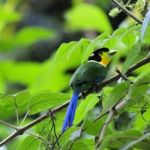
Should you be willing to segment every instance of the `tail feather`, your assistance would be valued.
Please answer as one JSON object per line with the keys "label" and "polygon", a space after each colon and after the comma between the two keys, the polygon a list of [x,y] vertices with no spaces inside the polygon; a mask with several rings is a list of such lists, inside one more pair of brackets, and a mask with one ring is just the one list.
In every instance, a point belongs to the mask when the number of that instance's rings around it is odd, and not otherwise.
{"label": "tail feather", "polygon": [[74,118],[77,105],[77,101],[74,101],[73,108],[72,109],[72,113],[70,117],[70,119],[69,126],[73,126],[72,125]]}
{"label": "tail feather", "polygon": [[71,100],[68,107],[64,121],[62,129],[62,133],[63,132],[67,129],[65,128],[72,126],[73,121],[74,117],[77,104],[79,93],[80,92],[74,92]]}

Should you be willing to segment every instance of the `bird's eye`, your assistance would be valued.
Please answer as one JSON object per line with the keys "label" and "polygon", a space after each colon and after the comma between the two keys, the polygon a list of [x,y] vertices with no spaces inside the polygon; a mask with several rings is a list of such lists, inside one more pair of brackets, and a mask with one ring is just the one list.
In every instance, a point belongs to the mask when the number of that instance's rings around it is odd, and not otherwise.
{"label": "bird's eye", "polygon": [[95,54],[91,54],[90,57],[93,57],[94,55]]}

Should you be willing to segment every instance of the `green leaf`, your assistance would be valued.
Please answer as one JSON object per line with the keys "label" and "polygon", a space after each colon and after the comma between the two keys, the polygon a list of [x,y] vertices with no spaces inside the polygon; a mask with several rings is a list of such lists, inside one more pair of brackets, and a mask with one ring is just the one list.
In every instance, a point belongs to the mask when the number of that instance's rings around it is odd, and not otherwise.
{"label": "green leaf", "polygon": [[120,115],[116,118],[114,124],[115,122],[115,129],[119,131],[120,130],[125,130],[130,128],[132,123],[133,120],[134,122],[133,114],[131,113],[126,112],[128,111],[124,111],[120,114],[118,114]]}
{"label": "green leaf", "polygon": [[128,69],[128,68],[139,60],[139,57],[140,59],[142,55],[140,54],[142,54],[141,49],[141,42],[139,41],[132,47],[133,48],[129,50],[128,53],[127,57],[124,63],[122,68],[122,72],[125,73]]}
{"label": "green leaf", "polygon": [[135,130],[128,130],[124,132],[115,132],[109,135],[105,136],[105,137],[101,145],[100,144],[100,149],[98,150],[105,150],[105,148],[115,149],[119,149],[126,143],[133,140],[134,139],[138,138],[142,135],[141,134],[139,131]]}
{"label": "green leaf", "polygon": [[0,97],[1,105],[2,107],[6,109],[14,109],[15,107],[14,96],[12,95],[8,95],[6,96],[5,96],[1,98]]}
{"label": "green leaf", "polygon": [[71,97],[67,94],[61,93],[43,92],[38,94],[37,94],[31,97],[31,99],[29,105],[29,113],[31,114],[35,114],[39,112],[43,111],[47,109],[49,109],[53,107],[61,104],[67,100],[71,99],[69,98]]}
{"label": "green leaf", "polygon": [[69,52],[67,58],[69,59],[78,52],[76,51],[79,51],[81,56],[83,52],[84,54],[84,50],[85,52],[87,48],[90,43],[91,42],[87,39],[84,38],[80,39],[80,40]]}
{"label": "green leaf", "polygon": [[96,94],[90,94],[85,100],[81,101],[81,102],[77,108],[76,114],[75,117],[75,121],[73,122],[78,123],[83,120],[88,112],[89,111],[94,107],[99,100]]}
{"label": "green leaf", "polygon": [[66,18],[67,22],[66,21],[67,27],[68,27],[73,30],[96,30],[100,32],[102,32],[106,31],[111,32],[112,30],[111,24],[110,24],[106,14],[105,13],[105,12],[96,6],[88,4],[83,4],[75,6],[65,14]]}
{"label": "green leaf", "polygon": [[76,149],[85,150],[94,150],[95,148],[95,142],[94,138],[92,139],[90,139],[86,138],[88,139],[83,138],[85,139],[80,139],[74,142],[72,148],[72,150],[78,150]]}
{"label": "green leaf", "polygon": [[[130,50],[133,46],[137,42],[139,34],[139,29],[140,27],[136,25],[133,26],[129,28],[123,28],[121,27],[114,31],[110,39],[110,41],[108,44],[110,45],[110,49],[111,48],[119,50]],[[112,37],[113,40],[111,40]]]}
{"label": "green leaf", "polygon": [[21,19],[21,15],[17,12],[13,12],[13,11],[9,9],[5,9],[5,7],[1,7],[0,12],[0,21],[6,23],[11,22],[15,22],[20,20]]}
{"label": "green leaf", "polygon": [[0,74],[4,75],[3,76],[7,81],[8,82],[20,83],[25,85],[29,85],[33,84],[36,80],[37,79],[37,75],[40,73],[41,65],[41,64],[33,62],[23,62],[7,61],[0,61],[0,66],[1,66],[0,70]]}
{"label": "green leaf", "polygon": [[4,95],[4,96],[0,98],[1,104],[1,106],[5,108],[6,109],[14,109],[16,107],[22,106],[27,104],[29,101],[30,96],[30,92],[28,91],[22,91],[15,94],[11,95]]}
{"label": "green leaf", "polygon": [[79,61],[80,59],[79,55],[80,57],[83,52],[84,54],[84,50],[85,52],[87,48],[90,43],[91,42],[87,39],[83,38],[81,39],[77,42],[75,41],[67,43],[63,43],[59,48],[57,51],[56,55],[55,56],[55,60],[57,60],[53,62],[59,61],[63,59],[64,60],[65,58],[68,62],[69,61],[73,58],[76,57],[78,57]]}
{"label": "green leaf", "polygon": [[141,100],[141,95],[143,95],[143,96],[147,93],[150,86],[150,72],[149,70],[145,72],[138,76],[134,82],[135,83],[131,86],[129,91],[128,96],[131,100],[136,100],[140,98]]}
{"label": "green leaf", "polygon": [[126,81],[124,82],[123,82],[115,86],[111,92],[106,98],[105,100],[104,98],[103,107],[102,114],[106,112],[118,103],[121,99],[125,97],[128,91],[130,84],[130,82]]}
{"label": "green leaf", "polygon": [[[144,115],[145,115],[148,110],[150,102],[149,100],[149,96],[150,80],[150,72],[149,70],[145,72],[144,72],[137,77],[134,82],[135,83],[131,85],[129,89],[128,95],[128,99],[130,100],[128,103],[128,107],[126,109],[127,111],[134,112],[141,112],[142,117]],[[143,126],[145,123],[147,122],[143,123]]]}
{"label": "green leaf", "polygon": [[27,136],[29,137],[26,137],[17,150],[25,150],[29,149],[34,150],[38,150],[40,142],[38,140],[31,136]]}
{"label": "green leaf", "polygon": [[[92,121],[94,120],[89,119],[91,118],[86,117],[84,122],[83,125],[83,129],[85,130],[85,134],[86,132],[87,134],[97,136],[97,135],[99,132],[100,128],[102,128],[105,120],[106,118],[106,116],[103,117],[95,122]],[[108,128],[106,133],[110,133],[110,129]]]}
{"label": "green leaf", "polygon": [[38,27],[26,27],[22,29],[16,34],[15,41],[16,45],[18,45],[25,46],[30,45],[41,40],[43,40],[51,38],[54,34],[52,31],[52,30],[46,28]]}
{"label": "green leaf", "polygon": [[31,95],[29,91],[23,91],[19,92],[15,94],[14,93],[15,99],[17,106],[21,106],[26,105],[29,101]]}
{"label": "green leaf", "polygon": [[137,40],[137,32],[135,31],[128,30],[128,32],[124,33],[122,36],[122,40],[123,42],[126,46],[127,47],[130,49],[131,49],[133,45],[134,45]]}
{"label": "green leaf", "polygon": [[68,54],[72,48],[73,47],[78,43],[75,41],[72,42],[66,43],[61,44],[57,51],[55,55],[54,62],[57,61],[58,61],[67,57]]}
{"label": "green leaf", "polygon": [[73,128],[70,128],[64,132],[60,138],[59,142],[61,146],[62,149],[65,149],[67,147],[68,148],[75,139],[72,138],[72,134],[73,136],[75,131],[76,132],[80,129],[76,127],[71,127]]}

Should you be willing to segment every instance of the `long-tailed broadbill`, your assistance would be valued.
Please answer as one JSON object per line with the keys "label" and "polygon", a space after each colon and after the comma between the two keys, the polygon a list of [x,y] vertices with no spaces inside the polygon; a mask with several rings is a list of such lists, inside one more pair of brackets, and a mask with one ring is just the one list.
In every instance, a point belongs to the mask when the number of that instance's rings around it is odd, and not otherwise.
{"label": "long-tailed broadbill", "polygon": [[81,65],[75,72],[72,77],[70,83],[71,88],[72,86],[73,94],[71,100],[68,107],[64,121],[62,128],[62,132],[64,132],[68,127],[72,126],[74,118],[78,100],[80,94],[86,93],[86,92],[95,87],[102,81],[106,78],[107,74],[107,67],[105,67],[109,64],[110,60],[111,59],[109,53],[108,55],[109,49],[107,48],[102,48],[93,52],[89,57],[88,61],[84,64]]}

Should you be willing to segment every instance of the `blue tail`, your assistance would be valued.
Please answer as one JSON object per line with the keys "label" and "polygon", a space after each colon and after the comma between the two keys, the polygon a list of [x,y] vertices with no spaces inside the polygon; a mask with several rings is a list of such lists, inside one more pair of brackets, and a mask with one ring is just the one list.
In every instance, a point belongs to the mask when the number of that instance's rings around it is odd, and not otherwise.
{"label": "blue tail", "polygon": [[71,100],[68,107],[64,121],[62,129],[62,131],[63,133],[66,129],[68,127],[72,126],[72,125],[74,118],[76,108],[79,94],[79,92],[74,92]]}

